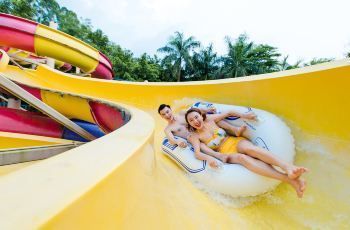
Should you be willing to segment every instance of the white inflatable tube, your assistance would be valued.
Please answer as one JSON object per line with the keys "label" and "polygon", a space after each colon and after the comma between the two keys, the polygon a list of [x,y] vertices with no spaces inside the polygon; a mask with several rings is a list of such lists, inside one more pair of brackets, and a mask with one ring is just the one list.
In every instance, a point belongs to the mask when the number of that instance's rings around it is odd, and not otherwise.
{"label": "white inflatable tube", "polygon": [[[210,190],[235,197],[255,196],[272,190],[280,183],[280,181],[261,176],[254,173],[239,164],[222,164],[218,169],[214,169],[209,166],[206,161],[199,160],[195,158],[193,148],[190,144],[187,148],[182,148],[176,145],[171,145],[166,137],[162,143],[162,151],[171,158],[200,183]],[[250,121],[242,119],[238,117],[230,117],[225,120],[236,126],[246,125],[247,129],[243,135],[253,143],[258,146],[266,149],[280,158],[287,162],[292,163],[294,158],[295,152],[294,140],[289,128],[283,121],[276,116],[266,111],[247,107],[228,105],[197,102],[191,107],[204,108],[215,107],[218,113],[224,112],[229,110],[233,110],[241,113],[254,112],[258,117],[258,121]]]}

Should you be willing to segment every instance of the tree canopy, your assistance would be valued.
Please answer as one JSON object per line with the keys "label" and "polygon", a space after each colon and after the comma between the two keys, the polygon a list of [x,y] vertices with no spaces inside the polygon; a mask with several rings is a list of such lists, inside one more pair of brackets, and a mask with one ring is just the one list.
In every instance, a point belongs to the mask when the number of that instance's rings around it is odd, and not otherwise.
{"label": "tree canopy", "polygon": [[[76,13],[70,10],[65,7],[61,7],[55,0],[0,0],[0,12],[6,13],[22,17],[48,25],[50,21],[55,21],[58,25],[58,29],[82,40],[104,53],[112,62],[116,80],[139,81],[175,81],[208,80],[224,78],[239,77],[285,70],[326,62],[333,60],[332,58],[315,58],[309,62],[304,63],[300,60],[293,64],[288,63],[288,56],[282,57],[277,48],[267,44],[257,44],[250,40],[246,34],[241,34],[235,39],[226,36],[227,54],[220,56],[214,51],[213,43],[204,48],[199,41],[192,36],[186,37],[184,33],[177,31],[169,39],[165,45],[158,49],[159,56],[151,56],[145,53],[139,57],[135,57],[131,51],[123,48],[110,40],[106,34],[100,29],[94,29],[89,19],[79,18]],[[350,58],[350,50],[346,55]]]}

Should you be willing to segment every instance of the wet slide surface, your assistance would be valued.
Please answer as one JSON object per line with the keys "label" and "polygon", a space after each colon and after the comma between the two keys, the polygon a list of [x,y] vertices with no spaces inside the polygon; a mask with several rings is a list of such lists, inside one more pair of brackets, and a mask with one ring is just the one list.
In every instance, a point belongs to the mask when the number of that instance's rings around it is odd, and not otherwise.
{"label": "wet slide surface", "polygon": [[[40,89],[50,99],[51,92],[58,92],[67,100],[73,101],[70,95],[121,107],[131,112],[131,119],[127,124],[103,137],[51,158],[36,162],[0,167],[0,229],[35,229],[40,228],[73,229],[112,229],[119,228],[134,229],[149,228],[176,229],[180,228],[193,229],[350,229],[350,187],[348,183],[350,176],[350,125],[348,121],[350,90],[350,64],[348,59],[331,63],[290,71],[243,78],[201,82],[173,83],[131,83],[76,77],[39,65],[36,70],[26,70],[0,64],[0,73],[19,84]],[[280,117],[291,127],[297,146],[296,164],[310,168],[311,172],[306,176],[308,187],[303,199],[298,199],[294,191],[283,183],[272,192],[258,197],[234,199],[210,192],[194,181],[173,162],[161,153],[160,146],[165,125],[156,112],[158,105],[163,102],[172,105],[175,109],[186,106],[198,100],[254,107],[269,111]],[[110,62],[100,52],[70,36],[37,23],[7,15],[1,14],[1,44],[22,49],[70,63],[99,78],[112,79]],[[22,146],[41,145],[62,140],[43,139],[36,136],[14,135],[10,137],[8,133],[2,133],[2,140],[9,140],[1,146],[9,147],[14,143]],[[71,110],[62,103],[57,103],[63,106],[56,108],[62,111]],[[85,105],[77,100],[76,107],[80,109]]]}
{"label": "wet slide surface", "polygon": [[[27,73],[14,67],[9,68],[3,72],[9,79],[34,87],[44,88],[75,95],[81,95],[120,105],[130,110],[133,117],[128,124],[106,136],[65,153],[9,173],[0,178],[1,201],[3,205],[0,209],[1,218],[0,225],[5,227],[30,228],[40,227],[49,228],[79,227],[84,228],[111,228],[115,226],[134,229],[147,227],[152,228],[230,229],[234,228],[255,229],[306,229],[310,228],[345,229],[350,227],[349,173],[350,169],[350,138],[348,118],[350,92],[347,88],[350,82],[350,67],[349,60],[337,62],[296,70],[253,77],[193,83],[167,83],[161,84],[143,83],[109,82],[97,79],[74,78],[63,74],[41,75],[40,71]],[[272,192],[259,197],[234,199],[211,193],[194,182],[175,164],[160,152],[160,145],[165,124],[158,115],[156,109],[160,103],[169,103],[176,109],[198,100],[204,100],[218,103],[251,106],[272,112],[282,118],[291,128],[296,141],[297,151],[295,162],[311,169],[311,173],[307,174],[308,187],[303,199],[298,199],[294,191],[284,183]],[[5,211],[17,207],[16,214]]]}

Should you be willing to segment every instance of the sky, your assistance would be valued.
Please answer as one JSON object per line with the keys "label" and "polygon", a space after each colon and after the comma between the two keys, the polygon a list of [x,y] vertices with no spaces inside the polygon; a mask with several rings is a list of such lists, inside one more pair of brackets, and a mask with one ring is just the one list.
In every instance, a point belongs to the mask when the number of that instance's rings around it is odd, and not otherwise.
{"label": "sky", "polygon": [[350,51],[350,0],[334,0],[330,1],[322,0],[240,0],[116,0],[58,0],[59,4],[77,13],[78,17],[90,19],[94,29],[100,29],[108,36],[110,40],[133,52],[137,57],[146,52],[151,55],[157,54],[157,49],[165,45],[170,36],[176,31],[183,32],[186,37],[193,36],[205,46],[212,43],[216,52],[221,55],[227,54],[227,48],[224,38],[228,36],[234,39],[243,33],[247,34],[252,41],[277,47],[282,56],[290,55],[288,61],[292,64],[298,60],[309,61],[314,58],[333,58],[340,59],[345,57],[346,51]]}

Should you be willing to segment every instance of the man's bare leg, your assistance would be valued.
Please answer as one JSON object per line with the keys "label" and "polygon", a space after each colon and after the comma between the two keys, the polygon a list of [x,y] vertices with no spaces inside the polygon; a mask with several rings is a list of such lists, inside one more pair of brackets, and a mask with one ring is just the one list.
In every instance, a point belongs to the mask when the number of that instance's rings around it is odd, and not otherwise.
{"label": "man's bare leg", "polygon": [[223,129],[231,135],[238,136],[236,137],[242,136],[243,133],[246,129],[247,128],[246,125],[243,125],[239,127],[237,127],[233,125],[226,121],[222,120],[217,123],[219,127],[223,128]]}

